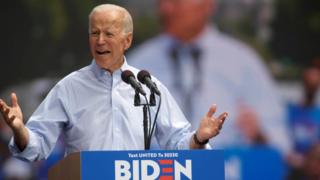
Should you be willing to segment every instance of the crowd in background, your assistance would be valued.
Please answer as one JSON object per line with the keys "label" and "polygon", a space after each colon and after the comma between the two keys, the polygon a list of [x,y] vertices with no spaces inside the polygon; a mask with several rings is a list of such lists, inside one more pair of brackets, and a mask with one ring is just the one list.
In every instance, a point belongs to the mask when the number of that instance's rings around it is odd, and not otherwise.
{"label": "crowd in background", "polygon": [[[215,148],[227,148],[240,147],[251,148],[260,147],[271,148],[280,154],[286,169],[283,178],[294,179],[306,178],[311,179],[320,179],[320,64],[320,57],[314,57],[301,73],[297,89],[282,89],[279,83],[275,80],[259,54],[246,44],[220,31],[215,24],[207,23],[214,14],[217,7],[213,0],[158,0],[157,9],[162,27],[162,33],[140,44],[128,54],[128,63],[140,68],[149,70],[153,75],[164,83],[172,93],[187,117],[193,125],[198,124],[195,119],[207,109],[208,103],[216,103],[220,109],[230,111],[230,115],[225,128],[216,141],[210,142]],[[11,134],[0,116],[0,179],[46,179],[48,168],[63,157],[63,141],[59,142],[53,153],[48,160],[31,164],[12,158],[7,147]],[[10,92],[15,91],[19,96],[22,109],[27,119],[46,95],[49,89],[56,83],[56,79],[40,79],[0,90],[0,98],[8,98]],[[286,90],[294,93],[288,96]],[[155,141],[152,148],[158,148]],[[264,30],[260,31],[261,38],[266,36],[262,35]],[[226,174],[227,179],[233,177]]]}

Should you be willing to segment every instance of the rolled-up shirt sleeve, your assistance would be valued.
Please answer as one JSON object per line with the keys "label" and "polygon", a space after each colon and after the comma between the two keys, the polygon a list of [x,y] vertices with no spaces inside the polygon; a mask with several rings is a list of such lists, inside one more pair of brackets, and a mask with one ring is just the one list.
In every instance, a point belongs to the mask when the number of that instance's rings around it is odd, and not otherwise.
{"label": "rolled-up shirt sleeve", "polygon": [[40,159],[39,154],[38,154],[40,145],[39,145],[37,140],[36,139],[36,135],[31,131],[27,128],[29,135],[29,139],[28,143],[26,147],[23,151],[20,151],[16,144],[14,142],[14,137],[10,140],[9,147],[10,152],[11,150],[12,155],[20,159],[26,160],[29,161],[35,161]]}
{"label": "rolled-up shirt sleeve", "polygon": [[29,140],[26,148],[21,152],[14,142],[14,136],[10,141],[9,145],[9,149],[14,156],[20,159],[31,161],[35,161],[47,158],[53,149],[60,134],[64,126],[67,121],[68,117],[63,104],[62,99],[65,95],[63,91],[59,88],[59,84],[50,91],[48,95],[33,114],[28,121],[26,125],[29,135]]}

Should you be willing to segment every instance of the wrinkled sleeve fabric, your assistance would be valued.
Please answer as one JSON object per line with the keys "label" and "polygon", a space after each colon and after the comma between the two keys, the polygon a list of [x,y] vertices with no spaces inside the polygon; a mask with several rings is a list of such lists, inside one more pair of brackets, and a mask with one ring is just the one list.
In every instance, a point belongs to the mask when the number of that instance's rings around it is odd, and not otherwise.
{"label": "wrinkled sleeve fabric", "polygon": [[43,159],[48,157],[51,151],[52,151],[61,132],[68,120],[68,116],[65,109],[66,105],[63,100],[67,97],[66,92],[61,84],[57,84],[49,93],[43,102],[39,106],[27,122],[26,126],[29,133],[29,141],[26,147],[23,151],[20,151],[14,142],[14,136],[11,140],[9,144],[9,149],[14,156],[21,159],[29,161],[35,161]]}

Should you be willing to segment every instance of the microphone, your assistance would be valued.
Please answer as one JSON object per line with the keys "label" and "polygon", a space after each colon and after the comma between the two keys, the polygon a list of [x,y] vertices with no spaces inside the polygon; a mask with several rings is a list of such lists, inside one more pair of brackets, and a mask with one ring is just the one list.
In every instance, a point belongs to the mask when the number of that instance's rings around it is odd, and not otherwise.
{"label": "microphone", "polygon": [[136,92],[138,92],[144,96],[146,96],[146,92],[143,89],[140,83],[136,81],[136,79],[133,73],[129,70],[126,70],[122,72],[121,75],[122,80],[128,84],[129,84],[134,88]]}
{"label": "microphone", "polygon": [[156,85],[151,79],[150,73],[149,72],[145,70],[141,70],[138,74],[137,76],[139,81],[144,84],[153,92],[160,96],[161,94]]}

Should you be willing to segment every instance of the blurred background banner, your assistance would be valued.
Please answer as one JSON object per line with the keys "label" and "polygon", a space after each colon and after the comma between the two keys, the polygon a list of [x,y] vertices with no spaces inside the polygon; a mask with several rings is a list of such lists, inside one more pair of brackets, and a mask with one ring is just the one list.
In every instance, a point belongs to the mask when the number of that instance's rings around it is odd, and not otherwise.
{"label": "blurred background banner", "polygon": [[[262,162],[273,159],[276,165],[280,177],[319,177],[320,167],[319,158],[314,161],[314,157],[319,157],[320,124],[320,97],[319,88],[320,50],[319,46],[320,38],[320,0],[216,0],[217,5],[211,20],[221,32],[245,42],[256,51],[276,82],[276,87],[284,107],[288,112],[286,121],[295,149],[293,154],[279,157],[271,150],[263,155],[258,153]],[[129,54],[139,45],[163,31],[157,12],[158,0],[45,0],[16,0],[2,2],[0,9],[0,16],[2,21],[0,52],[0,97],[8,101],[11,91],[15,91],[18,96],[26,121],[57,81],[69,73],[91,63],[91,58],[88,43],[88,14],[94,6],[104,3],[112,3],[126,7],[133,17],[134,25],[134,37],[133,46],[129,50]],[[6,178],[29,179],[46,179],[48,168],[63,156],[63,140],[59,141],[51,157],[46,161],[30,164],[12,159],[8,153],[7,146],[11,133],[0,117],[0,179]],[[239,161],[250,152],[237,149],[236,152],[229,149],[227,162],[232,165],[226,166],[229,179],[242,179],[236,174]],[[248,165],[242,164],[243,171],[253,164]],[[316,169],[309,168],[316,163]],[[250,169],[247,173],[255,174]],[[250,129],[249,125],[243,129]],[[303,151],[299,150],[303,147]]]}

